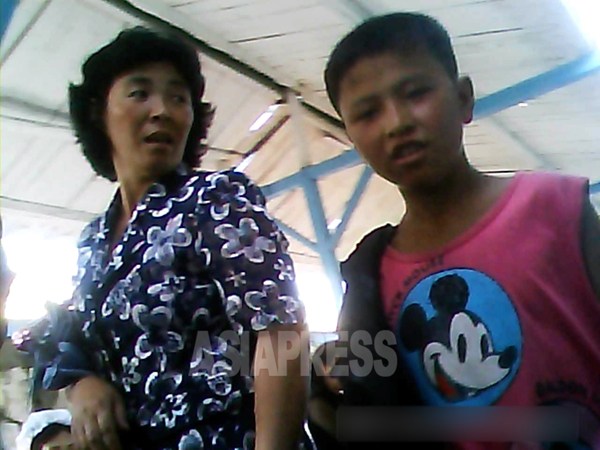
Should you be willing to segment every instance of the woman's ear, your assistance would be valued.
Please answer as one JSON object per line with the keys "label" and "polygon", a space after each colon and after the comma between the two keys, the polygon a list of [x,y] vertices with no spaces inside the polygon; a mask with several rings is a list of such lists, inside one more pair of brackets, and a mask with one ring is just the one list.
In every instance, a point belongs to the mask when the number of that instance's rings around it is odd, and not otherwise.
{"label": "woman's ear", "polygon": [[474,90],[473,84],[471,78],[467,76],[463,76],[458,79],[457,83],[459,99],[461,104],[462,120],[464,124],[468,124],[473,121],[474,105],[475,105]]}

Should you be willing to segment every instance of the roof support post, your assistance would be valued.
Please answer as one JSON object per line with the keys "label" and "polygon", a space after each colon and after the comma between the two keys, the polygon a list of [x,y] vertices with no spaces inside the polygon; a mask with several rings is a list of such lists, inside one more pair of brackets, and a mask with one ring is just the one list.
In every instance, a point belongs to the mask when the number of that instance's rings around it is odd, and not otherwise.
{"label": "roof support post", "polygon": [[12,18],[14,12],[18,4],[18,0],[2,0],[0,3],[0,40],[2,39],[7,28]]}
{"label": "roof support post", "polygon": [[357,182],[353,192],[346,204],[344,213],[338,226],[336,227],[333,238],[333,244],[336,248],[342,236],[364,192],[373,173],[373,170],[370,166],[366,165]]}
{"label": "roof support post", "polygon": [[313,227],[317,241],[316,246],[323,266],[330,282],[337,307],[341,307],[342,295],[342,280],[338,261],[335,254],[335,246],[328,225],[322,199],[317,184],[317,178],[310,173],[310,163],[309,142],[303,120],[301,107],[295,94],[290,90],[287,95],[287,101],[291,114],[291,119],[295,129],[300,169],[298,173],[300,185],[304,192],[309,210]]}

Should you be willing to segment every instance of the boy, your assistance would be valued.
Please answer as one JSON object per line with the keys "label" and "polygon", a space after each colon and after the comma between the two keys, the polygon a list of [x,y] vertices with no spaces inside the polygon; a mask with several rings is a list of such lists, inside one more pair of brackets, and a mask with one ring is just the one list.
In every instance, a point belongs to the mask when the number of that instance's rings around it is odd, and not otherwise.
{"label": "boy", "polygon": [[[339,331],[368,330],[371,334],[392,329],[400,364],[392,377],[351,373],[343,382],[346,401],[352,405],[514,406],[577,405],[592,424],[589,435],[581,436],[581,444],[600,449],[600,222],[588,199],[587,180],[555,174],[521,173],[509,179],[486,176],[469,165],[463,146],[463,127],[473,119],[474,94],[470,78],[460,77],[448,33],[438,22],[421,14],[399,13],[369,19],[341,40],[331,54],[325,73],[327,92],[359,154],[378,174],[398,187],[407,209],[398,225],[381,227],[366,236],[341,269],[348,286],[339,320]],[[349,359],[359,358],[350,351]]]}

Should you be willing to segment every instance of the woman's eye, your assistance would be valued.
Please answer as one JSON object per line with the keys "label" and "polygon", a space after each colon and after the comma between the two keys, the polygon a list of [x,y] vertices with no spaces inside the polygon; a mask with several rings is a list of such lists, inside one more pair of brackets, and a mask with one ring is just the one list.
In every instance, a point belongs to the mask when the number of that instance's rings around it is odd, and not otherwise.
{"label": "woman's eye", "polygon": [[173,99],[178,103],[187,103],[188,101],[188,100],[187,96],[177,94],[173,96]]}

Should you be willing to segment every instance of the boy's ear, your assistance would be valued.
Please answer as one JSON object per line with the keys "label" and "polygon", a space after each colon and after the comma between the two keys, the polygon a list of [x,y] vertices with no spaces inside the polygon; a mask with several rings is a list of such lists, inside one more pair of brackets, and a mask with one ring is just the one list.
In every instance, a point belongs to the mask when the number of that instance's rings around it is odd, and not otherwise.
{"label": "boy's ear", "polygon": [[462,115],[462,119],[464,124],[469,124],[473,119],[473,113],[475,101],[474,94],[474,89],[472,81],[470,77],[466,76],[462,76],[458,79],[457,83],[459,98],[461,103]]}

